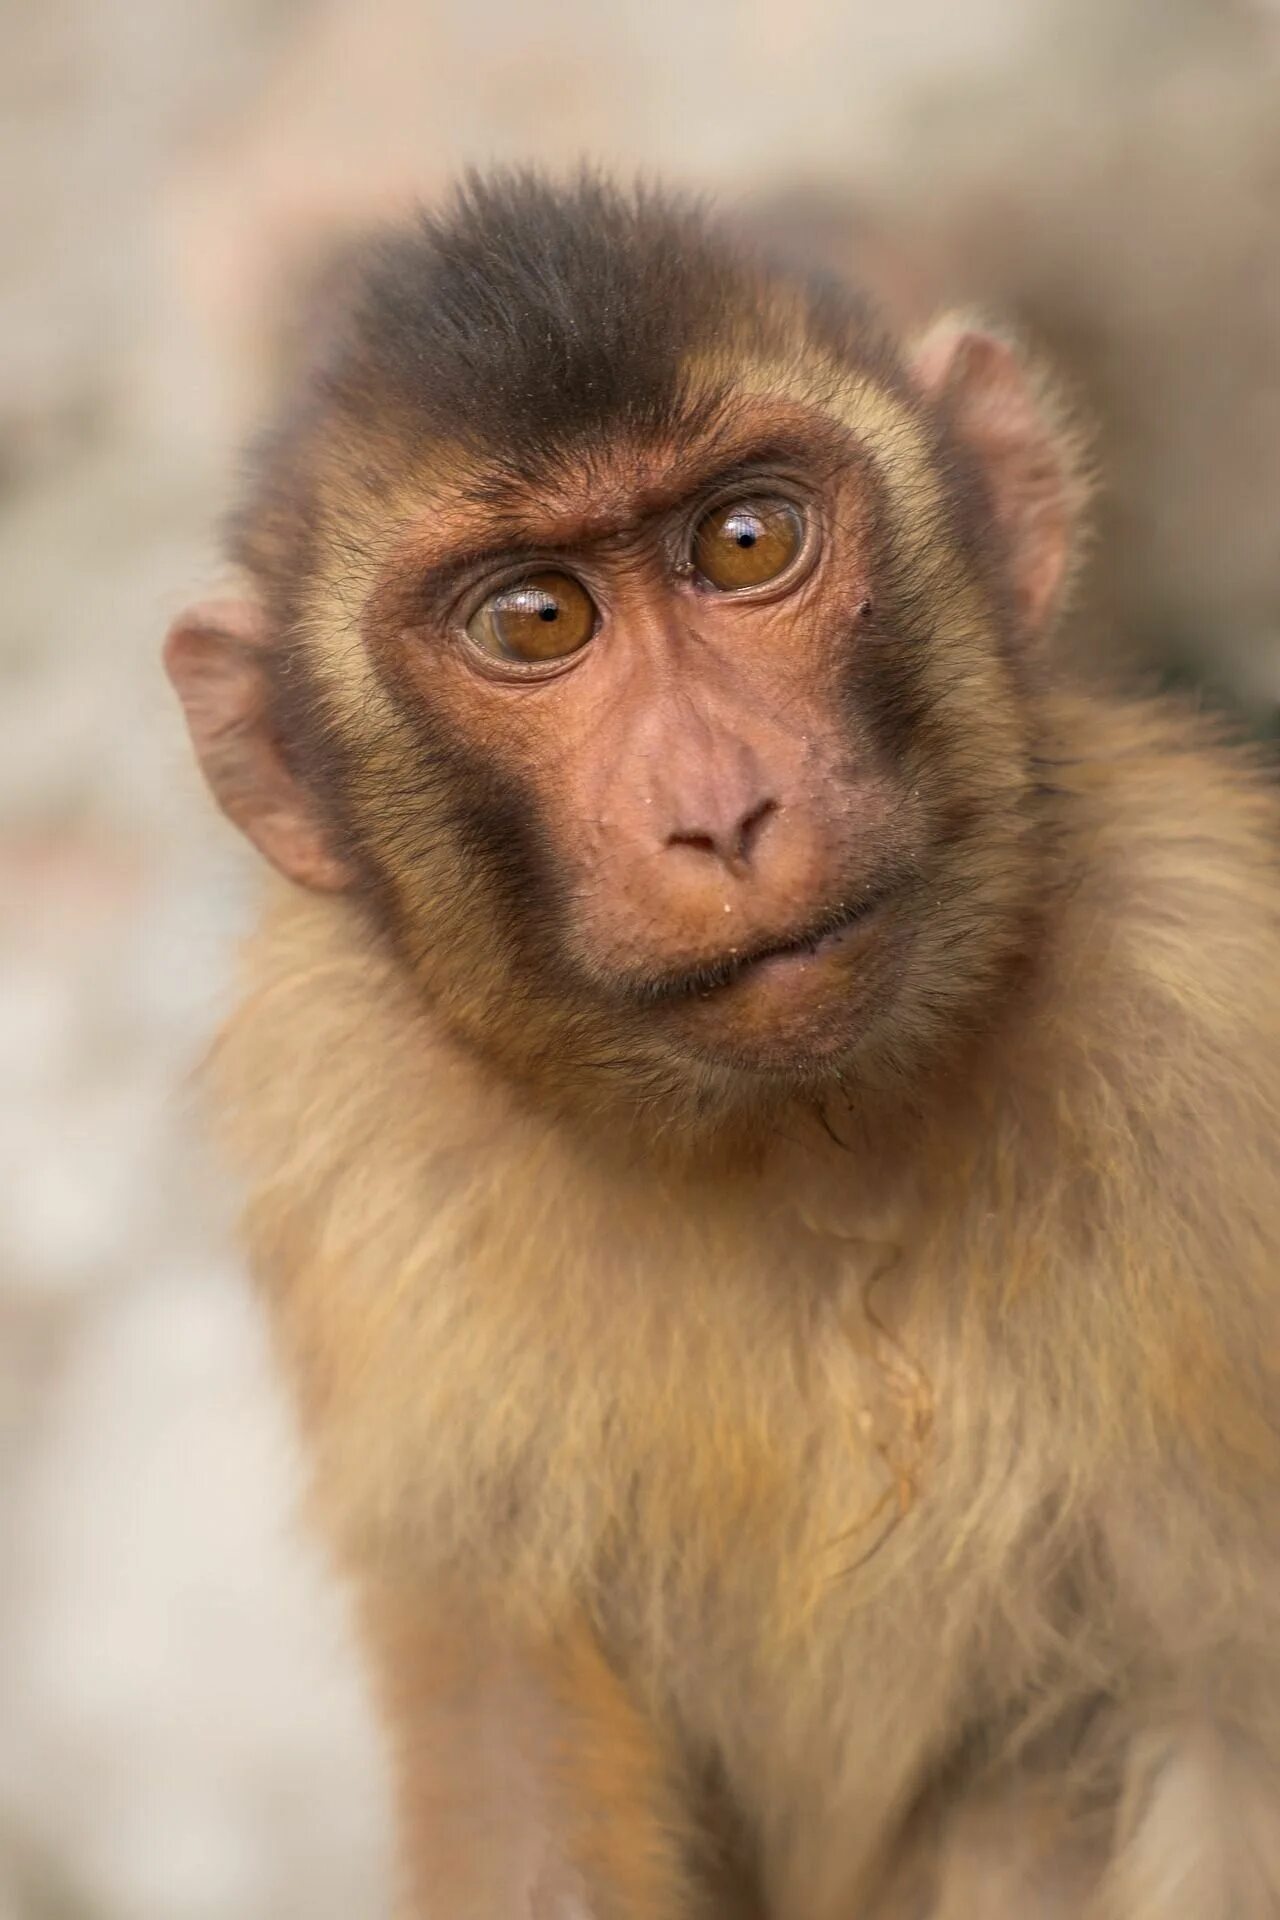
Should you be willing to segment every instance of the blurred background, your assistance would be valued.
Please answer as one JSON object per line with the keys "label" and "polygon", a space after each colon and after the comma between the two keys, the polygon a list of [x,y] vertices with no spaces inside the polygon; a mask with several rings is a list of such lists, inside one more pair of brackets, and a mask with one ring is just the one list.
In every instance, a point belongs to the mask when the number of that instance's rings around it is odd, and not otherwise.
{"label": "blurred background", "polygon": [[235,1203],[201,1153],[189,1080],[225,995],[230,953],[253,902],[250,865],[199,793],[156,658],[167,618],[219,581],[215,527],[234,486],[236,451],[292,351],[298,298],[323,279],[346,235],[372,217],[438,192],[464,162],[592,156],[703,188],[779,248],[854,269],[909,319],[948,299],[975,300],[1014,316],[1056,356],[1096,425],[1104,475],[1095,556],[1074,645],[1149,674],[1195,681],[1266,731],[1280,703],[1280,0],[362,0],[0,0],[0,924],[0,1131],[0,1920],[346,1920],[385,1913],[385,1815],[381,1769],[336,1593],[293,1517],[300,1472],[229,1230]]}

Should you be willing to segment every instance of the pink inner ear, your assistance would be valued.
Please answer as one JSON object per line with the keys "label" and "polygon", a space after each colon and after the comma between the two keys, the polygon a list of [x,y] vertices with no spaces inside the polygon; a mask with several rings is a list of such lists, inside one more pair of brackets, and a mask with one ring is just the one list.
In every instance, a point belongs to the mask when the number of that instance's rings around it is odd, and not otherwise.
{"label": "pink inner ear", "polygon": [[325,891],[343,891],[355,876],[329,849],[309,797],[286,766],[269,726],[263,654],[267,642],[257,612],[243,603],[226,602],[193,609],[174,623],[164,647],[165,666],[184,706],[192,741],[209,785],[224,812],[280,871],[304,886]]}
{"label": "pink inner ear", "polygon": [[945,408],[957,432],[983,466],[997,521],[1006,540],[1015,602],[1027,631],[1035,635],[1048,625],[1061,592],[1070,557],[1073,516],[1068,494],[1068,468],[1055,432],[1016,353],[999,338],[946,319],[933,327],[920,343],[912,366],[921,389]]}
{"label": "pink inner ear", "polygon": [[931,398],[940,399],[949,382],[958,359],[970,344],[982,337],[971,330],[942,321],[935,324],[917,344],[912,363],[917,385]]}

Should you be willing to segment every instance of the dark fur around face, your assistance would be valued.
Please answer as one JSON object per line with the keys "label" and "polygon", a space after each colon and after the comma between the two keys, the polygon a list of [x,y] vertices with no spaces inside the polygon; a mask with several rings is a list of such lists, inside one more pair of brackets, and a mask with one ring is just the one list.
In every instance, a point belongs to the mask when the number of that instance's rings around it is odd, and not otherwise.
{"label": "dark fur around face", "polygon": [[[596,1107],[639,1102],[671,1123],[826,1085],[854,1060],[865,1088],[900,1088],[982,1022],[982,1006],[1007,985],[1040,905],[1033,636],[1060,570],[1058,519],[1069,467],[1007,349],[957,326],[914,365],[887,340],[856,296],[775,273],[688,203],[583,177],[563,189],[520,175],[470,183],[447,211],[371,243],[278,430],[263,443],[231,544],[266,615],[266,710],[283,761],[319,810],[325,838],[447,1022],[546,1095]],[[612,689],[576,673],[563,686],[491,692],[438,666],[458,618],[432,612],[448,581],[493,554],[564,552],[613,593]],[[615,795],[590,769],[603,759],[635,815],[654,763],[684,764],[693,787],[748,757],[777,816],[778,877],[726,925],[733,902],[640,899],[624,877],[653,863],[636,834],[590,852]],[[738,622],[660,570],[673,514],[736,468],[798,474],[824,545],[813,577],[782,607]],[[710,1013],[659,1019],[637,980],[724,980],[741,952],[762,952],[856,910],[890,878],[898,891],[858,979],[861,1010],[812,1008],[805,1034],[772,1051],[752,1010],[732,1033]],[[652,660],[659,627],[668,656],[640,688],[627,661]],[[633,744],[657,712],[665,715],[645,759]]]}

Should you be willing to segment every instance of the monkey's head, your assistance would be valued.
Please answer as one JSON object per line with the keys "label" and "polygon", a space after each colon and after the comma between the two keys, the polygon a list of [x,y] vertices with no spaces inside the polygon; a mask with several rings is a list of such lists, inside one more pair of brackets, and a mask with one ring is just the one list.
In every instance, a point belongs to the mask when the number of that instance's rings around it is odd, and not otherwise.
{"label": "monkey's head", "polygon": [[166,654],[217,799],[275,865],[304,888],[351,892],[450,1029],[559,1101],[632,1103],[674,1119],[840,1086],[850,1095],[910,1082],[989,1015],[1025,948],[1041,885],[1036,799],[1037,653],[1069,568],[1078,481],[1052,406],[1003,340],[950,318],[901,348],[846,294],[776,275],[688,206],[583,180],[561,190],[523,177],[470,185],[447,213],[373,245],[347,307],[261,457],[233,544],[250,596],[184,615]]}

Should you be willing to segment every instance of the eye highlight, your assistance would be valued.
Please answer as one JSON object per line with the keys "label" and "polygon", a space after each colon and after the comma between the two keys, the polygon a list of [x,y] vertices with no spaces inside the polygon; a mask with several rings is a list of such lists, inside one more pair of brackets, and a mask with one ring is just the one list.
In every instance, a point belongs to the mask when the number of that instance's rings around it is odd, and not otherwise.
{"label": "eye highlight", "polygon": [[466,631],[473,644],[496,659],[529,664],[558,659],[580,650],[592,638],[598,623],[597,607],[586,590],[572,575],[546,570],[511,583],[489,597],[467,621]]}
{"label": "eye highlight", "polygon": [[799,555],[804,542],[805,522],[799,509],[791,500],[775,497],[750,497],[722,503],[709,511],[696,526],[693,544],[693,564],[704,581],[718,591],[731,592],[764,585],[781,576]]}

